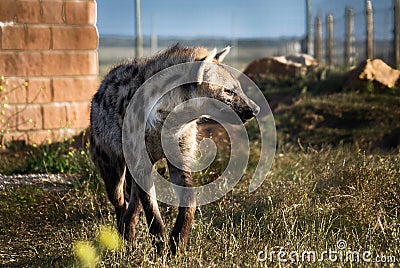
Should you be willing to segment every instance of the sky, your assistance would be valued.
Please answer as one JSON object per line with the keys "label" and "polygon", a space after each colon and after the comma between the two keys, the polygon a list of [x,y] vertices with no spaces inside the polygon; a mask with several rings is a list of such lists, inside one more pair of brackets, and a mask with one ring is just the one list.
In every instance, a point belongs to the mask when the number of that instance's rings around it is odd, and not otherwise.
{"label": "sky", "polygon": [[[142,34],[149,37],[152,32],[159,36],[190,37],[221,37],[230,38],[234,37],[247,38],[255,38],[302,37],[305,33],[305,0],[179,0],[142,0]],[[97,0],[98,11],[97,18],[97,24],[100,36],[111,35],[134,36],[134,6],[135,0]],[[338,22],[344,24],[344,10],[347,5],[354,7],[356,15],[363,13],[365,0],[313,0],[313,15],[319,14],[324,18],[327,13],[333,13]],[[376,17],[377,31],[386,34],[390,18],[390,10],[393,0],[373,0],[373,5],[377,10]],[[357,16],[356,25],[358,20],[363,20],[363,16]]]}

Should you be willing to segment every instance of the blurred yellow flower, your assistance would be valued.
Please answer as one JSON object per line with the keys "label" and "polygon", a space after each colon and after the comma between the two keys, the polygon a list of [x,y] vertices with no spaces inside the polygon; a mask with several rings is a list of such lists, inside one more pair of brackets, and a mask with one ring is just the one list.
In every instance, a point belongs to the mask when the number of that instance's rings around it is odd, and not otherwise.
{"label": "blurred yellow flower", "polygon": [[28,87],[29,83],[26,81],[22,84],[26,87]]}
{"label": "blurred yellow flower", "polygon": [[98,261],[99,261],[99,257],[95,247],[90,242],[86,241],[79,241],[74,243],[73,247],[73,251],[76,257],[80,263],[83,267],[95,267]]}
{"label": "blurred yellow flower", "polygon": [[114,250],[116,251],[120,249],[122,245],[122,240],[118,232],[114,229],[110,227],[102,226],[104,227],[101,227],[98,233],[98,240],[100,245],[109,250]]}

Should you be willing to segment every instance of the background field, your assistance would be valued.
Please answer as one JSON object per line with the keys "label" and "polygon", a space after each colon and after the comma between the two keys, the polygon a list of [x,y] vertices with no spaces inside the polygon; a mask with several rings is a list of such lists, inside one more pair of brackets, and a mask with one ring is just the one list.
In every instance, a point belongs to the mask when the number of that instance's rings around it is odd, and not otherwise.
{"label": "background field", "polygon": [[[143,54],[148,57],[177,43],[190,46],[204,46],[211,49],[215,47],[221,49],[227,46],[232,46],[231,54],[226,59],[226,63],[242,72],[248,64],[254,60],[265,57],[288,55],[299,53],[301,45],[303,41],[297,38],[276,38],[240,39],[233,41],[229,39],[207,38],[196,39],[168,38],[159,38],[157,48],[151,48],[150,38],[144,38]],[[100,37],[99,50],[100,74],[101,78],[105,75],[111,66],[134,57],[134,50],[135,43],[134,39],[125,37]],[[380,58],[392,66],[393,63],[393,52],[389,45],[391,41],[378,39],[374,41],[375,49],[375,57]],[[333,66],[340,67],[344,65],[344,47],[345,41],[341,39],[335,39],[335,45],[333,59]],[[355,63],[362,61],[365,54],[365,45],[363,40],[357,40],[354,45],[356,50],[355,59]]]}
{"label": "background field", "polygon": [[[287,43],[298,42],[296,39],[247,39],[249,40],[243,39],[238,42],[237,46],[232,46],[232,51],[230,56],[226,58],[226,63],[235,68],[242,70],[252,61],[259,58],[270,56],[285,54],[284,49]],[[112,65],[119,63],[130,58],[134,57],[134,47],[135,41],[129,38],[113,37],[100,38],[99,49],[100,75],[104,76]],[[145,39],[143,51],[144,56],[149,56],[154,54],[178,43],[189,46],[204,46],[210,48],[216,47],[221,49],[227,46],[231,46],[231,40],[226,39],[189,39],[185,40],[181,38],[179,39],[170,38],[166,39],[159,39],[157,48],[152,50],[149,39]]]}

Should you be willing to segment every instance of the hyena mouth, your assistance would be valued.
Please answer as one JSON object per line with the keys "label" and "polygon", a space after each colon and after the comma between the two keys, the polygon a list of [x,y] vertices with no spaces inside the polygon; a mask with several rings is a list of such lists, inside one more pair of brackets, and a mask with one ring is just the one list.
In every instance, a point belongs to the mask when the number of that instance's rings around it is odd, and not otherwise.
{"label": "hyena mouth", "polygon": [[237,114],[243,123],[247,122],[248,121],[259,114],[260,110],[260,108],[257,104],[250,100],[248,101],[251,102],[247,105],[242,105],[234,106],[233,109]]}
{"label": "hyena mouth", "polygon": [[[235,125],[243,124],[245,123],[254,117],[257,116],[260,111],[260,107],[255,104],[251,106],[253,107],[248,107],[244,108],[240,107],[232,108],[236,113],[240,119],[240,121],[236,120],[235,120],[230,116],[225,117],[223,116],[219,117],[221,118],[228,123]],[[197,124],[201,125],[202,124],[214,124],[219,122],[208,115],[204,115],[197,120]],[[227,112],[227,110],[232,109],[231,107],[225,107],[219,110],[219,112],[223,115],[224,112]]]}
{"label": "hyena mouth", "polygon": [[259,106],[255,105],[254,107],[249,107],[241,110],[237,112],[243,124],[244,123],[248,121],[254,117],[257,116],[260,111],[260,110]]}

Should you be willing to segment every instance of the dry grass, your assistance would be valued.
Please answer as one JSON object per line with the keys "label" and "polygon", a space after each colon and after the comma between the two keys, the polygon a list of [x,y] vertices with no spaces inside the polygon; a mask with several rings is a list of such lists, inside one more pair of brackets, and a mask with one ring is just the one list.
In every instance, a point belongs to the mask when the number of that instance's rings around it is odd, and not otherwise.
{"label": "dry grass", "polygon": [[[123,251],[103,253],[101,267],[120,266],[136,267],[140,266],[229,267],[258,266],[262,265],[257,259],[257,253],[265,248],[269,250],[280,248],[286,251],[314,251],[321,252],[330,248],[334,250],[339,239],[347,240],[348,250],[371,251],[374,256],[400,256],[400,224],[399,220],[400,188],[399,154],[371,154],[342,147],[333,149],[279,152],[274,162],[271,172],[262,186],[254,193],[248,194],[246,178],[233,191],[217,202],[201,208],[196,217],[189,250],[173,258],[167,256],[157,257],[143,220],[139,228],[138,241],[133,245],[124,246]],[[69,266],[75,263],[71,250],[73,243],[80,240],[94,240],[96,231],[101,225],[114,225],[115,221],[111,208],[103,191],[103,185],[94,178],[62,191],[51,191],[39,186],[18,187],[0,192],[2,221],[0,250],[3,265],[32,267]],[[167,223],[170,228],[177,210],[162,206]],[[317,265],[330,267],[332,263],[324,262]]]}

